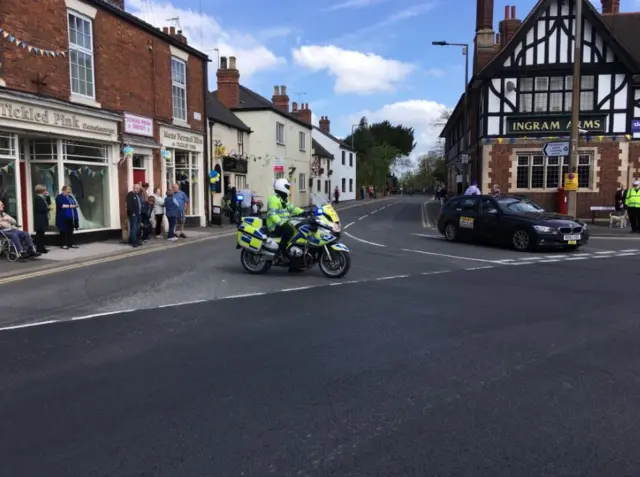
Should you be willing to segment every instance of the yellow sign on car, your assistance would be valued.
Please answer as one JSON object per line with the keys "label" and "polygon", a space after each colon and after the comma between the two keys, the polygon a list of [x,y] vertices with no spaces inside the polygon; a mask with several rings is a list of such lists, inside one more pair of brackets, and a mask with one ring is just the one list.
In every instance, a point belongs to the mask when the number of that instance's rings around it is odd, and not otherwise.
{"label": "yellow sign on car", "polygon": [[575,173],[567,173],[565,174],[564,175],[564,189],[567,191],[577,191],[579,187],[579,182],[578,175]]}

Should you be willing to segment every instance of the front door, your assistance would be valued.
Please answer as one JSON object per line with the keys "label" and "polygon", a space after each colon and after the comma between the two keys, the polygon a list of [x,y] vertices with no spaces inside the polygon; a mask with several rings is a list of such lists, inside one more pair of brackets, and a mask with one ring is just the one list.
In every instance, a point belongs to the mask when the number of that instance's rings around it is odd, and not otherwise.
{"label": "front door", "polygon": [[133,180],[134,184],[139,183],[143,183],[148,182],[147,171],[147,165],[148,161],[146,156],[135,154],[132,159],[133,175]]}

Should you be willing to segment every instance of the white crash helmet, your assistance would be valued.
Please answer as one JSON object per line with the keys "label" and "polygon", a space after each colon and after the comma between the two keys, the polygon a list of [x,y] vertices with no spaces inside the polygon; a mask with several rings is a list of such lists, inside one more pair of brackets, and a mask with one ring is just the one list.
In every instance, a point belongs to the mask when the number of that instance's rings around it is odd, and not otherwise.
{"label": "white crash helmet", "polygon": [[274,185],[273,185],[275,192],[281,195],[288,196],[290,192],[290,185],[289,181],[283,178],[281,178],[274,181]]}

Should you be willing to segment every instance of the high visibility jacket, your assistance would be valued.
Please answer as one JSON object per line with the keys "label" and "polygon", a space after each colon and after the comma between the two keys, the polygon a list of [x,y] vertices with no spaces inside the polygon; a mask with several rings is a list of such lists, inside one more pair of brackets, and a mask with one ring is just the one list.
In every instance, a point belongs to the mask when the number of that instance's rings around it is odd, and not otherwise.
{"label": "high visibility jacket", "polygon": [[640,208],[640,189],[630,188],[632,189],[628,189],[626,196],[625,205],[632,208]]}
{"label": "high visibility jacket", "polygon": [[282,225],[287,222],[292,215],[301,215],[304,211],[290,202],[285,202],[276,194],[269,197],[267,205],[267,227],[269,231],[273,231],[277,226]]}

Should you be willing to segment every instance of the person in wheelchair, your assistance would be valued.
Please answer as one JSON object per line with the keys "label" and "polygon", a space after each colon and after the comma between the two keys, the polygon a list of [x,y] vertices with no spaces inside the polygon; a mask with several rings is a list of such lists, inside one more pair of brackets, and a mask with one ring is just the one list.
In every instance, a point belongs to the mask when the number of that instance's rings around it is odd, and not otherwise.
{"label": "person in wheelchair", "polygon": [[16,220],[4,212],[4,203],[0,200],[0,230],[6,237],[12,241],[21,258],[36,257],[41,255],[40,253],[36,252],[31,237],[28,233],[21,230],[16,227],[17,223]]}

